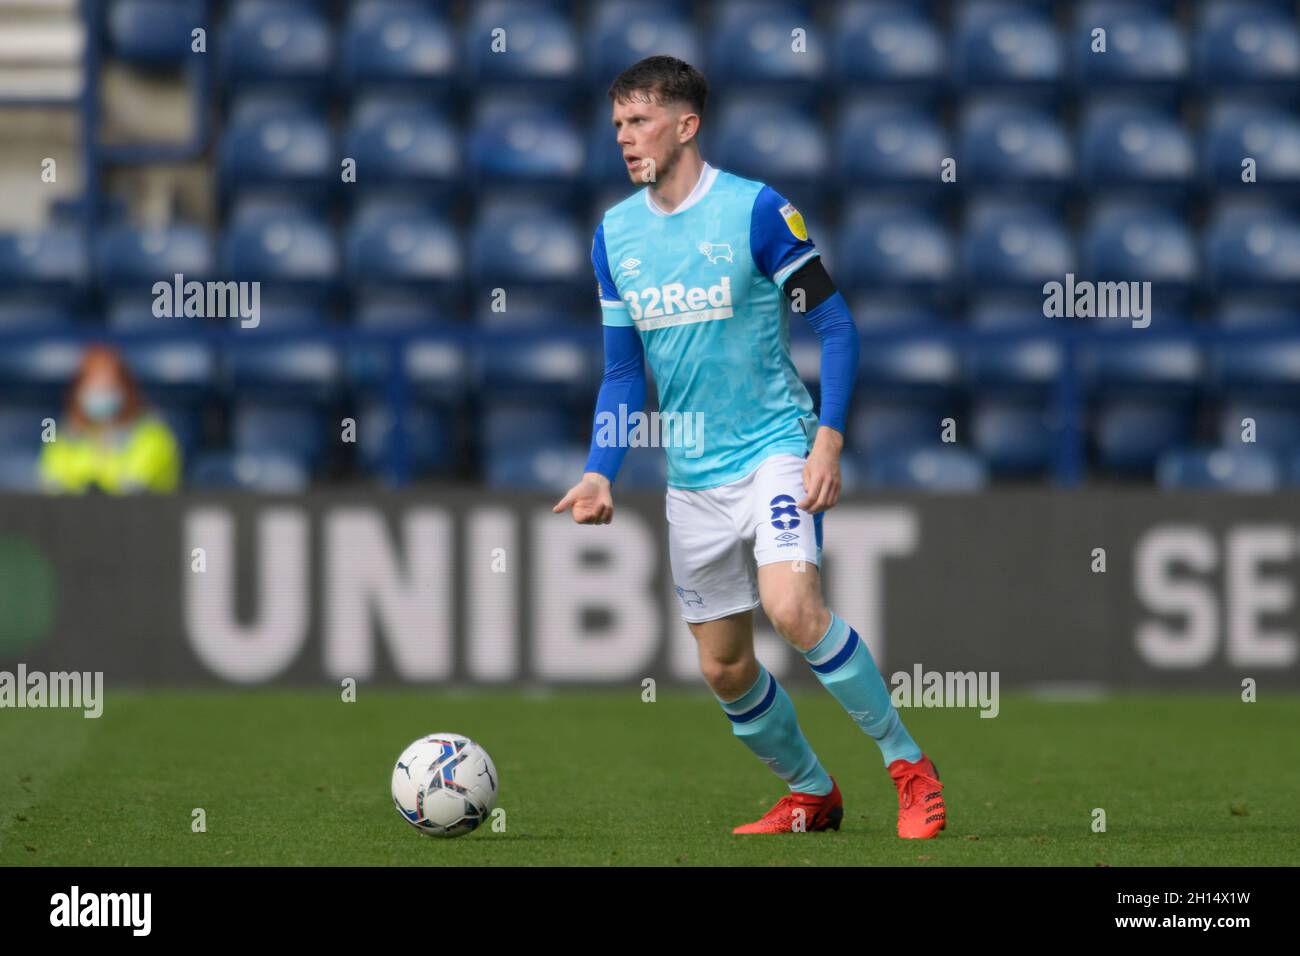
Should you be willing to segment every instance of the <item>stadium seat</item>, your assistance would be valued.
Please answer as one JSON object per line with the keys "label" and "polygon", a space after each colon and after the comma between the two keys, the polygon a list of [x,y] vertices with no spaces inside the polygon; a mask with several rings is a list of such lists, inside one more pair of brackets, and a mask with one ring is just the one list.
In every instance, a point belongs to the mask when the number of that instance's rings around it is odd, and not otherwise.
{"label": "stadium seat", "polygon": [[1064,54],[1058,33],[1047,12],[1021,4],[976,1],[958,6],[953,33],[953,79],[958,88],[973,90],[1014,90],[1018,96],[1034,95],[1048,99],[1057,95],[1065,70]]}
{"label": "stadium seat", "polygon": [[1293,6],[1209,0],[1201,6],[1199,27],[1196,39],[1198,79],[1207,90],[1270,96],[1293,102],[1300,97],[1300,28]]}
{"label": "stadium seat", "polygon": [[426,198],[446,206],[462,189],[461,141],[458,129],[446,115],[427,103],[405,99],[376,98],[361,101],[354,110],[343,140],[345,155],[356,161],[357,181],[350,191],[367,198],[379,194],[393,195],[408,202]]}
{"label": "stadium seat", "polygon": [[[579,92],[581,76],[581,52],[577,32],[571,18],[537,5],[506,0],[486,0],[475,5],[464,31],[464,59],[466,80],[476,90],[494,90],[503,88],[543,92],[568,97]],[[501,55],[500,42],[505,42],[507,55]]]}
{"label": "stadium seat", "polygon": [[897,0],[837,5],[833,14],[831,55],[832,71],[839,89],[865,89],[873,93],[903,91],[911,102],[936,95],[943,89],[947,76],[948,48],[944,35],[932,18],[914,4]]}
{"label": "stadium seat", "polygon": [[[404,433],[411,471],[416,476],[449,475],[455,466],[455,422],[448,410],[432,406],[412,404],[405,409]],[[388,403],[376,401],[364,405],[357,418],[358,451],[362,465],[369,472],[381,474],[387,472],[394,426]]]}
{"label": "stadium seat", "polygon": [[1060,200],[1074,176],[1074,146],[1065,128],[1051,113],[1031,106],[987,101],[972,104],[963,111],[958,138],[959,157],[958,180],[969,191],[980,192],[995,191],[1010,192],[1018,199]]}
{"label": "stadium seat", "polygon": [[596,328],[587,332],[572,335],[554,332],[531,333],[513,332],[487,338],[482,342],[478,357],[478,381],[480,388],[490,389],[491,395],[504,398],[529,396],[540,400],[545,395],[593,401],[598,387],[600,372],[595,366],[600,362],[600,330]]}
{"label": "stadium seat", "polygon": [[121,346],[122,357],[147,395],[152,398],[183,399],[198,399],[207,394],[216,384],[216,360],[212,347],[201,341],[182,341],[178,342],[128,342]]}
{"label": "stadium seat", "polygon": [[257,97],[243,99],[233,109],[219,146],[219,173],[224,199],[230,201],[247,192],[290,196],[302,202],[317,204],[328,199],[340,181],[341,168],[332,133],[324,116],[295,101],[279,98]]}
{"label": "stadium seat", "polygon": [[232,450],[237,454],[251,454],[261,456],[269,454],[284,454],[298,462],[311,474],[318,470],[325,456],[327,443],[337,442],[343,428],[338,421],[329,421],[315,406],[290,403],[263,403],[242,399],[234,404],[231,419]]}
{"label": "stadium seat", "polygon": [[714,165],[740,176],[764,182],[792,201],[808,203],[819,199],[825,186],[829,162],[829,146],[821,125],[802,111],[789,104],[748,98],[732,98],[716,117],[716,131],[711,133]]}
{"label": "stadium seat", "polygon": [[1190,135],[1174,115],[1159,109],[1128,103],[1099,103],[1088,107],[1081,125],[1081,178],[1095,201],[1099,191],[1132,193],[1147,201],[1160,199],[1173,203],[1184,203],[1197,178],[1197,154]]}
{"label": "stadium seat", "polygon": [[469,241],[469,278],[480,301],[488,301],[498,287],[506,291],[505,308],[510,309],[510,295],[526,294],[537,305],[536,297],[549,296],[553,303],[564,308],[581,308],[586,315],[590,313],[595,284],[590,260],[591,236],[581,234],[572,219],[535,204],[505,204],[484,207],[471,229]]}
{"label": "stadium seat", "polygon": [[34,402],[54,402],[62,399],[81,363],[83,347],[75,342],[57,339],[37,339],[5,343],[0,350],[0,395],[7,400],[26,400]]}
{"label": "stadium seat", "polygon": [[494,489],[509,489],[523,491],[546,491],[557,493],[567,491],[581,474],[588,455],[587,447],[574,443],[563,446],[531,446],[489,455],[485,467],[487,486]]}
{"label": "stadium seat", "polygon": [[498,197],[510,190],[538,199],[549,196],[561,202],[578,196],[580,179],[586,160],[582,136],[566,114],[553,103],[530,100],[519,96],[505,97],[481,98],[476,104],[466,143],[468,171],[473,178],[473,185],[480,190],[491,188]]}
{"label": "stadium seat", "polygon": [[202,453],[187,471],[187,481],[196,488],[223,489],[269,493],[297,493],[306,490],[311,480],[310,472],[301,460],[291,455],[268,451],[238,453],[220,452]]}
{"label": "stadium seat", "polygon": [[1076,254],[1073,238],[1058,217],[1039,207],[1001,203],[968,208],[967,224],[961,239],[961,273],[968,292],[995,290],[1006,292],[1035,293],[1041,296],[1044,284],[1050,281],[1064,282],[1067,273],[1076,272]]}
{"label": "stadium seat", "polygon": [[1054,320],[1043,316],[1041,299],[1024,301],[991,299],[973,304],[967,316],[967,323],[971,328],[996,333],[1010,330],[1043,333],[1039,336],[1017,339],[991,337],[986,341],[976,340],[964,354],[963,380],[974,389],[976,395],[1041,397],[1051,390],[1061,372],[1063,359],[1061,347],[1052,334]]}
{"label": "stadium seat", "polygon": [[839,263],[837,283],[846,290],[875,289],[905,290],[937,296],[942,294],[955,273],[956,261],[954,243],[946,227],[932,214],[905,205],[861,203],[848,210],[845,224],[835,240],[843,261]]}
{"label": "stadium seat", "polygon": [[82,307],[90,272],[90,258],[83,233],[77,229],[65,226],[53,226],[43,230],[0,233],[0,305],[15,309],[19,318],[25,313],[33,317],[74,313]]}
{"label": "stadium seat", "polygon": [[879,398],[863,393],[856,398],[847,424],[848,432],[847,446],[868,459],[889,449],[913,445],[928,445],[938,442],[942,437],[942,419],[952,416],[952,410],[948,405],[932,401]]}
{"label": "stadium seat", "polygon": [[259,341],[254,333],[247,341],[240,341],[226,346],[223,351],[226,384],[234,394],[242,396],[252,395],[317,402],[323,402],[332,398],[341,378],[341,362],[337,347],[328,342],[312,341]]}
{"label": "stadium seat", "polygon": [[1300,295],[1300,217],[1291,217],[1280,211],[1261,206],[1249,208],[1223,208],[1213,216],[1204,234],[1204,257],[1210,282],[1216,292],[1238,295],[1247,293],[1281,295]]}
{"label": "stadium seat", "polygon": [[[100,230],[95,240],[95,273],[97,285],[104,291],[108,325],[116,329],[202,321],[201,317],[175,316],[171,314],[171,290],[176,274],[183,276],[183,282],[205,282],[214,277],[215,255],[212,237],[203,227],[188,222],[154,228],[125,224],[110,225]],[[161,281],[167,284],[167,308],[162,316],[155,315],[154,305],[158,298],[153,291],[154,284]]]}
{"label": "stadium seat", "polygon": [[1174,449],[1161,456],[1156,468],[1157,486],[1166,489],[1204,490],[1253,493],[1276,491],[1282,483],[1283,473],[1278,457],[1264,449],[1239,447]]}
{"label": "stadium seat", "polygon": [[972,492],[982,490],[988,483],[988,469],[978,456],[963,448],[951,445],[931,445],[887,450],[875,455],[869,455],[862,464],[863,476],[863,487],[934,492]]}
{"label": "stadium seat", "polygon": [[6,401],[0,408],[0,454],[18,451],[40,451],[42,444],[43,423],[47,418],[59,422],[62,417],[62,409],[57,401],[30,403],[18,403]]}
{"label": "stadium seat", "polygon": [[8,449],[0,448],[0,491],[15,493],[38,493],[41,489],[39,470],[40,451],[33,449]]}
{"label": "stadium seat", "polygon": [[[729,91],[766,94],[778,93],[784,98],[811,105],[823,88],[829,66],[825,42],[815,21],[793,3],[773,3],[760,0],[722,0],[715,9],[711,25],[706,34],[709,38],[707,57],[710,83],[725,95]],[[796,30],[803,31],[803,46],[797,49],[793,38]]]}
{"label": "stadium seat", "polygon": [[1300,401],[1300,330],[1281,340],[1243,341],[1218,344],[1213,347],[1215,382],[1225,389],[1239,393],[1246,392],[1256,395],[1272,394],[1290,397],[1294,401]]}
{"label": "stadium seat", "polygon": [[[1077,7],[1070,35],[1074,85],[1078,92],[1087,95],[1125,95],[1139,97],[1146,103],[1158,102],[1171,106],[1177,104],[1190,70],[1191,55],[1186,35],[1169,12],[1149,4],[1108,1],[1083,3]],[[1105,30],[1105,52],[1095,51],[1093,30]]]}
{"label": "stadium seat", "polygon": [[[1274,106],[1236,102],[1220,102],[1210,109],[1204,136],[1202,164],[1207,185],[1230,195],[1265,196],[1290,202],[1300,201],[1300,116]],[[1248,158],[1255,161],[1255,182],[1243,182],[1243,162]]]}
{"label": "stadium seat", "polygon": [[1182,218],[1166,210],[1130,201],[1094,207],[1082,241],[1082,277],[1095,282],[1151,282],[1151,299],[1168,311],[1187,307],[1200,279],[1199,257],[1195,238]]}
{"label": "stadium seat", "polygon": [[971,408],[970,442],[993,474],[1000,475],[1042,475],[1052,462],[1054,447],[1053,412],[1050,401],[1025,401],[998,399],[982,399],[974,402]]}
{"label": "stadium seat", "polygon": [[1284,328],[1292,327],[1300,331],[1300,304],[1284,297],[1276,299],[1270,297],[1232,296],[1221,297],[1218,308],[1213,317],[1216,324],[1225,329]]}
{"label": "stadium seat", "polygon": [[449,101],[458,85],[458,59],[455,35],[449,22],[426,4],[404,0],[361,0],[350,7],[340,40],[342,70],[351,91],[389,90],[406,94],[418,91],[423,101],[429,97]]}
{"label": "stadium seat", "polygon": [[291,289],[322,297],[336,286],[339,275],[339,254],[334,234],[322,221],[293,210],[287,210],[242,218],[228,224],[222,239],[221,259],[225,278],[244,281],[258,280],[271,287],[262,290],[264,300],[268,291]]}
{"label": "stadium seat", "polygon": [[1193,433],[1194,417],[1191,409],[1184,402],[1172,401],[1164,402],[1138,399],[1121,398],[1099,402],[1089,418],[1089,431],[1094,441],[1098,464],[1104,469],[1121,474],[1150,473],[1160,455],[1166,450],[1190,439]]}
{"label": "stadium seat", "polygon": [[1245,422],[1248,418],[1253,421],[1254,440],[1260,447],[1286,452],[1300,449],[1300,408],[1295,401],[1248,399],[1232,399],[1223,403],[1218,410],[1218,438],[1225,447],[1244,442]]}
{"label": "stadium seat", "polygon": [[289,0],[237,0],[229,9],[221,33],[219,49],[222,89],[229,90],[254,87],[264,91],[285,91],[303,95],[323,96],[329,91],[335,59],[333,27],[318,4]]}
{"label": "stadium seat", "polygon": [[587,81],[599,87],[599,104],[608,125],[609,107],[604,92],[618,74],[630,65],[650,55],[663,54],[672,55],[690,63],[702,63],[699,36],[689,18],[689,4],[678,4],[682,9],[673,9],[670,4],[658,3],[651,7],[640,0],[608,0],[595,6],[586,33]]}
{"label": "stadium seat", "polygon": [[191,52],[192,40],[191,31],[204,23],[202,5],[196,0],[112,0],[107,10],[106,35],[109,50],[114,58],[145,66],[171,65],[188,57]]}
{"label": "stadium seat", "polygon": [[833,152],[833,172],[844,192],[865,193],[886,193],[892,198],[906,198],[916,201],[932,202],[941,198],[944,186],[939,177],[944,159],[955,155],[949,137],[934,115],[906,104],[866,100],[849,102],[839,113]]}
{"label": "stadium seat", "polygon": [[461,304],[464,257],[458,232],[447,219],[432,214],[408,202],[396,199],[366,204],[358,210],[346,235],[345,258],[348,281],[357,296],[411,297],[417,302],[439,301],[446,309]]}
{"label": "stadium seat", "polygon": [[181,453],[183,473],[187,475],[203,444],[203,433],[202,410],[199,405],[193,403],[164,401],[153,403],[153,411],[165,421],[175,437]]}

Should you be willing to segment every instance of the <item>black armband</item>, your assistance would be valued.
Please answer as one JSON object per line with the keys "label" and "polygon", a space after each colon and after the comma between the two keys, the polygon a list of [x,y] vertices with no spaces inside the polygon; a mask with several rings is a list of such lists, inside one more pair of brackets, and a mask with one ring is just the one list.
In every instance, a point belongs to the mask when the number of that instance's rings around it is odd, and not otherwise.
{"label": "black armband", "polygon": [[816,255],[804,264],[786,280],[783,290],[788,299],[793,300],[796,289],[802,289],[804,293],[802,312],[809,313],[838,290],[824,267],[820,255]]}

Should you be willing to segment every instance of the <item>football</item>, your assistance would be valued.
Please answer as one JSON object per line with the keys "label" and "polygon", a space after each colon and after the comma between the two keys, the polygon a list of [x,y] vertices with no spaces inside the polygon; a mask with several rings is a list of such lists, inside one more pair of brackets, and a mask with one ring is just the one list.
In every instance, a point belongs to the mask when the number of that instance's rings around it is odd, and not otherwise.
{"label": "football", "polygon": [[493,761],[483,747],[468,737],[453,733],[434,733],[416,740],[403,751],[393,770],[391,789],[394,804],[405,820],[422,833],[443,837],[461,836],[476,829],[492,811],[498,793],[498,777]]}

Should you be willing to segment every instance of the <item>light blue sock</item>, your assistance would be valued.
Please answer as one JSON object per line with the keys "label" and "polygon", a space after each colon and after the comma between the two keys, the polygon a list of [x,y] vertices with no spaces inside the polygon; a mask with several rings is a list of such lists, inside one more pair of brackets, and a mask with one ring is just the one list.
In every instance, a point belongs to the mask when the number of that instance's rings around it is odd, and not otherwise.
{"label": "light blue sock", "polygon": [[866,645],[852,628],[832,612],[831,621],[826,633],[814,647],[803,654],[824,686],[841,704],[860,728],[878,743],[886,766],[899,758],[912,762],[920,759],[921,751],[909,734],[892,702],[886,685]]}
{"label": "light blue sock", "polygon": [[728,702],[718,698],[723,710],[731,721],[734,734],[795,791],[823,795],[831,791],[832,783],[799,727],[792,701],[786,692],[760,662],[758,677],[754,685],[738,699]]}

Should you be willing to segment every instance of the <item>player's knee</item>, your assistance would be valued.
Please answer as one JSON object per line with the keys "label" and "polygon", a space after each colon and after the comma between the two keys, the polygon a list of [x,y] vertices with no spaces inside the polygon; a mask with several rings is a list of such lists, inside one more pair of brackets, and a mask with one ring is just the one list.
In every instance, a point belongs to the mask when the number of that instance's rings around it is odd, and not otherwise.
{"label": "player's knee", "polygon": [[711,659],[701,659],[701,670],[706,682],[717,696],[725,700],[735,700],[747,692],[754,681],[754,676],[746,660],[726,661]]}
{"label": "player's knee", "polygon": [[803,650],[809,649],[821,636],[816,632],[820,615],[818,602],[803,595],[786,595],[764,604],[764,610],[776,631],[788,642]]}

